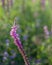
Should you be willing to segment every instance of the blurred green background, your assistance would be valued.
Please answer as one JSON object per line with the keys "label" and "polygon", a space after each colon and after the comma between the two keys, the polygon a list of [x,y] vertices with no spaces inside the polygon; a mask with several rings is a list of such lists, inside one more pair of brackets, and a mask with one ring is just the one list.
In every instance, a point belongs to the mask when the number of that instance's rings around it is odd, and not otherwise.
{"label": "blurred green background", "polygon": [[17,32],[20,36],[21,41],[25,51],[29,59],[30,63],[30,65],[52,65],[52,2],[51,4],[52,0],[0,0],[0,65],[25,65],[24,62],[24,61],[19,51],[18,50],[18,49],[15,45],[12,38],[11,38],[10,34],[11,26],[13,25],[14,21],[15,17],[17,22],[17,23],[19,26],[19,30],[18,28]]}

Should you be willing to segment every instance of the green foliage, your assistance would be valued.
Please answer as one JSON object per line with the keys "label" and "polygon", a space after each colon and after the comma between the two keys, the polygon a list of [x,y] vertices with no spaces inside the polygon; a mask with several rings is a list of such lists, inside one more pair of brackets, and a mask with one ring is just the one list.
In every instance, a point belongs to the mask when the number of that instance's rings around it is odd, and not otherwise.
{"label": "green foliage", "polygon": [[[2,8],[1,6],[0,9],[0,53],[1,51],[0,56],[2,57],[5,50],[6,51],[7,51],[10,57],[12,55],[11,52],[11,50],[14,50],[16,52],[17,56],[17,57],[12,60],[8,57],[6,61],[4,61],[6,62],[2,61],[4,64],[5,65],[9,65],[8,63],[12,62],[10,61],[14,61],[17,63],[14,65],[18,65],[16,64],[20,65],[24,65],[24,62],[21,55],[20,54],[17,48],[14,44],[13,39],[11,39],[10,34],[11,27],[13,24],[15,17],[17,18],[17,25],[18,23],[20,27],[17,31],[17,33],[19,33],[21,41],[25,51],[26,51],[27,56],[31,59],[30,60],[31,65],[37,65],[39,63],[40,63],[39,65],[52,65],[52,49],[51,51],[52,47],[52,45],[51,41],[52,43],[52,39],[51,34],[48,39],[45,39],[45,37],[43,28],[46,24],[48,27],[49,33],[51,30],[52,21],[51,17],[52,19],[52,15],[51,11],[52,12],[48,2],[47,1],[44,9],[43,11],[41,6],[43,5],[40,4],[40,0],[37,0],[34,4],[32,1],[28,0],[24,2],[24,0],[23,1],[19,0],[15,0],[15,2],[14,2],[12,7],[8,9],[10,10],[8,12],[7,10]],[[7,41],[6,43],[7,38],[9,41],[9,46],[7,46]],[[36,62],[36,60],[40,60],[38,59],[42,60],[40,62]],[[32,56],[32,60],[31,58]],[[0,59],[2,60],[2,58]]]}

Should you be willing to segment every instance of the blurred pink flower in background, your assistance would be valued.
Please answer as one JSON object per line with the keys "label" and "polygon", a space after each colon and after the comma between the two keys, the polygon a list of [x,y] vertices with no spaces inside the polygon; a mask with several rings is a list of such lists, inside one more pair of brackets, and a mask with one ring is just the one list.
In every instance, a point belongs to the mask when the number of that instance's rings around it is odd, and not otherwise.
{"label": "blurred pink flower in background", "polygon": [[49,38],[49,34],[48,27],[46,25],[42,28],[44,29],[45,37],[46,39]]}
{"label": "blurred pink flower in background", "polygon": [[43,0],[39,1],[41,2],[41,8],[43,12],[45,8],[45,1],[47,0]]}

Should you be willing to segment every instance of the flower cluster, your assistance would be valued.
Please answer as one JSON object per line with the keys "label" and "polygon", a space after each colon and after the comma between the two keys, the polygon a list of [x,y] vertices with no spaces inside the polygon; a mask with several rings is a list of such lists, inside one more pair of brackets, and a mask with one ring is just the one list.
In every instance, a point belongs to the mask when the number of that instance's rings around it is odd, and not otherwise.
{"label": "flower cluster", "polygon": [[16,26],[18,25],[13,25],[12,30],[11,28],[10,34],[11,36],[14,40],[15,45],[17,46],[20,52],[23,57],[24,61],[26,65],[30,65],[29,61],[24,50],[22,45],[18,34],[16,34],[16,31],[18,27]]}

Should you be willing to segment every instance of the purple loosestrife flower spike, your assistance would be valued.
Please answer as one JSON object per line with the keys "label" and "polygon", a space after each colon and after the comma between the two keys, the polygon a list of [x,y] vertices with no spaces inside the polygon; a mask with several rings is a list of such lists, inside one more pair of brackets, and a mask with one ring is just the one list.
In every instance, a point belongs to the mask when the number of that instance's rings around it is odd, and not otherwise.
{"label": "purple loosestrife flower spike", "polygon": [[19,51],[23,57],[25,64],[26,65],[30,65],[29,61],[24,50],[20,40],[19,36],[16,32],[16,31],[18,28],[18,27],[14,21],[14,25],[13,25],[11,30],[10,33],[11,36],[14,40],[15,45],[17,46]]}

